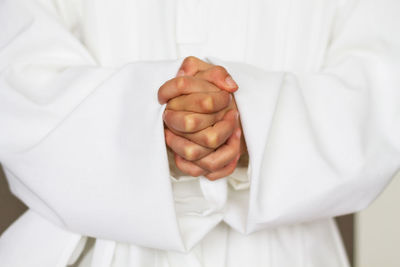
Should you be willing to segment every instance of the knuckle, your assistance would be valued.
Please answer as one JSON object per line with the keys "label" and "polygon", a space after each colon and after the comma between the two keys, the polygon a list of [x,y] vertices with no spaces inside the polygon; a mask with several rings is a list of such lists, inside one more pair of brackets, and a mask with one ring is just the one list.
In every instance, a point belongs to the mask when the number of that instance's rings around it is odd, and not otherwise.
{"label": "knuckle", "polygon": [[201,102],[201,108],[202,108],[204,112],[212,112],[214,108],[214,99],[210,96],[208,96],[204,98]]}
{"label": "knuckle", "polygon": [[218,147],[220,137],[219,136],[217,132],[212,130],[212,131],[207,132],[205,136],[205,143],[207,146],[208,147],[215,149]]}
{"label": "knuckle", "polygon": [[197,65],[197,63],[199,59],[197,57],[191,56],[189,56],[185,58],[182,64],[182,68],[185,70],[187,69],[185,68],[190,68],[194,66],[196,63]]}
{"label": "knuckle", "polygon": [[190,132],[196,129],[197,123],[195,118],[192,114],[188,114],[183,116],[185,117],[183,118],[184,122],[184,128],[186,132]]}
{"label": "knuckle", "polygon": [[199,152],[194,145],[187,145],[183,147],[184,153],[185,159],[186,159],[190,161],[196,160],[199,156]]}
{"label": "knuckle", "polygon": [[184,62],[189,63],[194,63],[198,61],[199,59],[197,57],[193,56],[187,56],[184,61]]}
{"label": "knuckle", "polygon": [[180,91],[182,91],[188,86],[189,80],[186,76],[180,76],[182,77],[177,77],[176,80],[176,85],[175,83],[176,88]]}
{"label": "knuckle", "polygon": [[200,60],[196,57],[194,56],[189,56],[185,58],[185,62],[189,64],[192,64],[197,62],[198,61]]}

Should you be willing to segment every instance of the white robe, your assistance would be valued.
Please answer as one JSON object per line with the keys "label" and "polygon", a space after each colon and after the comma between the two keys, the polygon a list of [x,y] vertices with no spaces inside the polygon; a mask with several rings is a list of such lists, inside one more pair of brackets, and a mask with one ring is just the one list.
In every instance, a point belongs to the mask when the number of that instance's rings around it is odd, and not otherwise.
{"label": "white robe", "polygon": [[[97,238],[95,246],[78,265],[95,267],[212,266],[275,266],[342,267],[348,265],[342,245],[331,217],[360,210],[376,198],[400,167],[400,36],[397,32],[400,25],[399,0],[170,0],[0,0],[0,160],[4,167],[11,189],[30,209],[0,237],[0,266],[5,267],[63,267],[76,261],[88,236]],[[212,183],[203,178],[177,177],[169,167],[163,132],[162,114],[164,107],[157,103],[157,90],[165,81],[174,77],[183,58],[189,55],[199,56],[227,68],[241,88],[235,93],[249,153],[249,166],[240,168],[228,178]]]}

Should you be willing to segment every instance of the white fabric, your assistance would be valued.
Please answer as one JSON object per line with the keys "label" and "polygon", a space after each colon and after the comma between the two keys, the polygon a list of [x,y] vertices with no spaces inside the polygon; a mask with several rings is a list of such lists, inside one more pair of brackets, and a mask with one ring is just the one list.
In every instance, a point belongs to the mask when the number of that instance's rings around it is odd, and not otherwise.
{"label": "white fabric", "polygon": [[66,266],[75,249],[78,245],[81,238],[78,234],[74,234],[63,230],[47,221],[42,219],[38,215],[31,211],[27,211],[24,215],[17,220],[1,237],[0,254],[0,262],[4,267],[37,266],[45,266],[62,267]]}
{"label": "white fabric", "polygon": [[[32,209],[6,231],[0,240],[0,265],[6,267],[63,266],[72,261],[81,250],[80,236],[91,236],[98,239],[79,266],[190,266],[312,266],[342,267],[348,265],[332,217],[362,209],[377,196],[400,166],[400,82],[397,73],[400,63],[400,36],[395,34],[400,21],[396,11],[400,8],[398,0],[331,1],[311,0],[294,1],[288,0],[220,0],[216,1],[104,0],[67,1],[61,0],[0,0],[0,157],[12,191]],[[157,103],[157,91],[160,85],[175,76],[183,56],[207,57],[209,61],[226,67],[241,87],[235,96],[239,109],[249,152],[249,163],[224,180],[213,183],[201,178],[181,177],[169,164],[164,142],[162,118],[163,107]]]}

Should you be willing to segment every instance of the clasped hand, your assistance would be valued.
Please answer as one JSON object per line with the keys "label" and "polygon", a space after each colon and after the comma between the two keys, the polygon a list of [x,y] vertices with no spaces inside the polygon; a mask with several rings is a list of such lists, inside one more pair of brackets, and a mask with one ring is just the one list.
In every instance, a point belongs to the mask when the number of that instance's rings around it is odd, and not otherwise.
{"label": "clasped hand", "polygon": [[167,146],[173,151],[176,166],[184,173],[196,177],[202,175],[212,181],[230,175],[235,169],[240,156],[246,149],[239,118],[239,113],[232,93],[238,89],[237,85],[229,74],[223,67],[210,64],[194,57],[189,57],[184,60],[176,77],[164,83],[159,89],[158,98],[161,104],[167,103],[163,116],[165,128],[165,138]]}

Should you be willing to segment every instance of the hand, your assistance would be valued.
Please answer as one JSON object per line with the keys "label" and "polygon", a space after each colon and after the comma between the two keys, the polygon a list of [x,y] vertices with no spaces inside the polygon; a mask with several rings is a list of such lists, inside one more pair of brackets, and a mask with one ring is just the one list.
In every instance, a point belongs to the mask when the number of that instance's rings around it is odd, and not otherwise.
{"label": "hand", "polygon": [[[176,77],[168,81],[162,86],[158,92],[158,99],[161,104],[165,104],[170,100],[179,96],[186,94],[210,92],[219,92],[223,90],[229,93],[237,91],[238,87],[237,85],[229,74],[223,67],[210,64],[194,57],[187,57],[183,62],[179,71]],[[199,83],[194,84],[190,81],[201,79],[207,81],[208,83],[200,83],[206,87],[198,87],[193,85],[199,85]],[[211,85],[207,84],[211,83]]]}
{"label": "hand", "polygon": [[[178,73],[178,77],[166,82],[160,89],[158,94],[160,103],[164,103],[168,101],[168,105],[164,114],[164,120],[169,129],[176,134],[186,138],[206,148],[214,149],[223,144],[232,133],[237,122],[236,118],[227,117],[229,120],[221,120],[229,109],[237,109],[232,104],[232,97],[229,93],[237,90],[237,86],[224,68],[212,65],[193,57],[188,57],[183,63],[181,69]],[[195,77],[191,76],[181,76],[185,74],[195,75]],[[216,84],[223,88],[225,91],[221,91]],[[190,160],[195,160],[192,157],[184,156]]]}
{"label": "hand", "polygon": [[177,77],[165,83],[159,90],[159,99],[162,104],[169,101],[164,116],[164,120],[167,126],[165,133],[167,144],[175,153],[175,159],[177,167],[187,174],[194,176],[204,175],[212,180],[227,176],[236,168],[236,164],[241,154],[245,149],[244,138],[241,139],[241,132],[237,109],[233,98],[229,92],[237,91],[237,86],[225,69],[221,67],[212,65],[190,56],[184,61]]}

